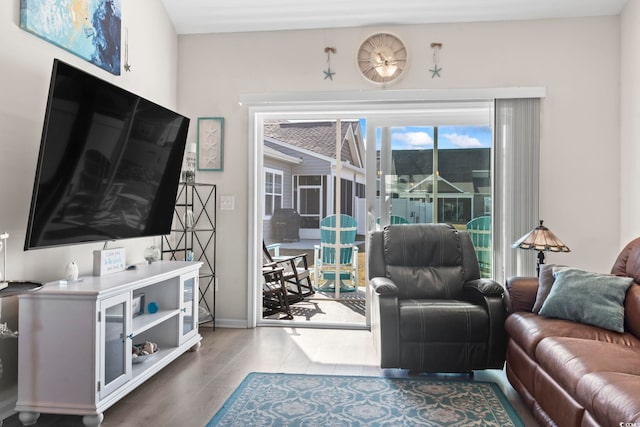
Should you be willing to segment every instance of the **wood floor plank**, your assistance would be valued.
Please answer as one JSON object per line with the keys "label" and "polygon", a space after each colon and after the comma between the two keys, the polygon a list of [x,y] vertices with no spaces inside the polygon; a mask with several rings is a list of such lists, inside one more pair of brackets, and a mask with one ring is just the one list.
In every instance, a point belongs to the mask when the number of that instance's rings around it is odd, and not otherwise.
{"label": "wood floor plank", "polygon": [[[232,329],[203,327],[200,331],[204,338],[199,351],[184,354],[115,405],[106,411],[103,427],[175,426],[190,427],[200,427],[205,425],[250,372],[276,372],[320,374],[384,376],[407,376],[407,372],[400,370],[383,370],[378,368],[371,333],[363,330],[322,329],[275,327],[263,327],[252,329]],[[493,381],[499,384],[527,426],[538,426],[508,383],[503,371],[491,370],[476,373],[475,379]],[[42,414],[35,427],[82,427],[81,417]],[[21,425],[16,414],[4,421],[3,427],[17,427]]]}

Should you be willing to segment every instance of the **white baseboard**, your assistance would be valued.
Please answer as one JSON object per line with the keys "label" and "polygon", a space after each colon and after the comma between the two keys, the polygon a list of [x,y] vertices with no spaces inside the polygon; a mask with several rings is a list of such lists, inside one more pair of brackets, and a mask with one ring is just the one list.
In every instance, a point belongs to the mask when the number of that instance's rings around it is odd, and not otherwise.
{"label": "white baseboard", "polygon": [[248,321],[245,319],[225,319],[215,318],[215,326],[225,328],[239,328],[244,329],[248,328]]}

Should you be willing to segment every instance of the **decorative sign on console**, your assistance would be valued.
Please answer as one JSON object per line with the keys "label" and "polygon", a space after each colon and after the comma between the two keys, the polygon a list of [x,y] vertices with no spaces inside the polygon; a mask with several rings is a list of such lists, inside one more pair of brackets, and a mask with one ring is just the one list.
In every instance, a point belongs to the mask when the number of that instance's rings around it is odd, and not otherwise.
{"label": "decorative sign on console", "polygon": [[93,276],[101,276],[107,274],[123,271],[126,269],[126,252],[125,248],[115,248],[111,249],[96,250],[93,252],[94,256],[93,271]]}

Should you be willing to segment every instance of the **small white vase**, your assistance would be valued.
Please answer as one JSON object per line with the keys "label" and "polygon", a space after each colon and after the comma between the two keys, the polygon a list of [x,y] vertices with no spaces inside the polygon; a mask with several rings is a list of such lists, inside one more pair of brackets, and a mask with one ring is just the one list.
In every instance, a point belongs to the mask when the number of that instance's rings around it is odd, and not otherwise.
{"label": "small white vase", "polygon": [[72,261],[67,264],[65,268],[65,277],[67,281],[74,281],[78,279],[78,267],[76,263]]}
{"label": "small white vase", "polygon": [[146,261],[150,264],[159,260],[161,256],[161,254],[160,249],[154,246],[149,246],[151,247],[146,248],[144,252],[144,257]]}

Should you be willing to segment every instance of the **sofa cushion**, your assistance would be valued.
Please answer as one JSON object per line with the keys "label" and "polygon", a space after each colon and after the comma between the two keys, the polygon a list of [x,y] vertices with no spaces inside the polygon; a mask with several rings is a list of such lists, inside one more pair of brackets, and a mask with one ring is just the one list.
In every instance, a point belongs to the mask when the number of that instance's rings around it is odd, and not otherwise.
{"label": "sofa cushion", "polygon": [[632,374],[617,372],[596,372],[585,375],[579,382],[576,393],[577,400],[601,426],[606,426],[633,425],[640,422],[640,383],[640,377]]}
{"label": "sofa cushion", "polygon": [[570,320],[597,326],[619,332],[624,332],[624,301],[626,292],[632,282],[631,278],[597,274],[573,268],[554,269],[555,281],[547,298],[538,313],[547,316]]}
{"label": "sofa cushion", "polygon": [[563,337],[550,337],[542,340],[537,347],[535,353],[540,366],[571,395],[575,396],[578,383],[583,376],[589,373],[603,371],[614,371],[640,375],[640,347],[635,347],[618,344],[600,342],[586,339]]}
{"label": "sofa cushion", "polygon": [[555,280],[553,273],[553,268],[558,267],[557,265],[553,264],[542,264],[540,267],[540,272],[538,282],[538,287],[535,302],[532,311],[537,314],[548,296]]}
{"label": "sofa cushion", "polygon": [[509,315],[505,322],[505,327],[510,339],[514,340],[533,360],[536,360],[535,353],[536,347],[541,340],[548,337],[566,337],[581,338],[632,346],[640,346],[640,340],[630,333],[618,333],[597,327],[566,320],[549,318],[532,313],[520,312]]}

